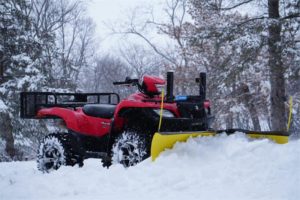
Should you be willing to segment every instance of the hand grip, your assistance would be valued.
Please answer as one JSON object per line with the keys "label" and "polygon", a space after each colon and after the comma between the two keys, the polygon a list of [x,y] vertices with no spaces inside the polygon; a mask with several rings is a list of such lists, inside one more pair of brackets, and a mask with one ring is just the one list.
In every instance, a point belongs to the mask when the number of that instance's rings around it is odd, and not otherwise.
{"label": "hand grip", "polygon": [[113,82],[113,85],[118,85],[129,84],[127,82]]}

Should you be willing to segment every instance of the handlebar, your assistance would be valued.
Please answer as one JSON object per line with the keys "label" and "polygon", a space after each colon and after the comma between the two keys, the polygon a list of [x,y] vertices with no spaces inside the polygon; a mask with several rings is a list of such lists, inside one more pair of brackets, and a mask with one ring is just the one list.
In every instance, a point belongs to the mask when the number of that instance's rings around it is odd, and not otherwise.
{"label": "handlebar", "polygon": [[128,77],[127,76],[124,82],[113,82],[113,85],[126,85],[130,86],[130,85],[134,86],[138,86],[137,87],[140,92],[145,94],[145,92],[142,86],[140,85],[139,80],[140,79],[132,79]]}
{"label": "handlebar", "polygon": [[113,85],[122,85],[127,84],[129,83],[123,82],[113,82]]}
{"label": "handlebar", "polygon": [[113,82],[113,85],[133,85],[138,84],[138,79],[134,79],[126,78],[125,81],[121,82]]}

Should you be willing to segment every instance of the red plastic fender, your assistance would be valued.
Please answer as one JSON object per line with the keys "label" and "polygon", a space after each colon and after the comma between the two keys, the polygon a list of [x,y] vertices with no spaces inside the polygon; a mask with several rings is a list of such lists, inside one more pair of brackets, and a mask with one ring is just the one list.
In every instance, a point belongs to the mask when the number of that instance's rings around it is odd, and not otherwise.
{"label": "red plastic fender", "polygon": [[55,116],[60,118],[64,120],[68,129],[83,134],[92,136],[96,136],[100,137],[109,133],[110,132],[111,124],[111,119],[106,119],[88,116],[84,114],[81,108],[79,108],[76,110],[71,110],[66,108],[54,107],[52,108],[44,108],[38,111],[37,116],[37,117],[42,118],[48,117],[51,116]]}

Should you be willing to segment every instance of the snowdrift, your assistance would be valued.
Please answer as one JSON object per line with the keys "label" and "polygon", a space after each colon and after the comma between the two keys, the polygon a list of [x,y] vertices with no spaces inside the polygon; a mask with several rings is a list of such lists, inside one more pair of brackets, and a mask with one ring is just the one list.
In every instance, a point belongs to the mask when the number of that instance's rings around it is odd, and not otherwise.
{"label": "snowdrift", "polygon": [[240,200],[254,199],[259,200],[296,200],[300,199],[300,140],[291,141],[284,145],[278,145],[266,139],[260,140],[250,140],[242,134],[228,136],[222,135],[215,137],[192,138],[186,143],[177,143],[173,149],[163,152],[159,158],[153,163],[148,159],[136,166],[126,169],[119,165],[114,165],[108,169],[102,167],[100,160],[92,159],[86,160],[83,168],[73,167],[63,167],[49,174],[44,174],[37,170],[35,161],[23,162],[0,163],[0,200],[27,199],[42,200],[51,199],[75,200],[90,199],[128,199],[133,200],[150,199],[175,200],[179,199]]}

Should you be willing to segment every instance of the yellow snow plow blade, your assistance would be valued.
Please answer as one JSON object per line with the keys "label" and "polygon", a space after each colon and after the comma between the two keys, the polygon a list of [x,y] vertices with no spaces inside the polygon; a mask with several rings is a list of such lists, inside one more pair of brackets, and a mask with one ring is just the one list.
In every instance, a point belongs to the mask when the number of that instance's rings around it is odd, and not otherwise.
{"label": "yellow snow plow blade", "polygon": [[155,133],[152,140],[151,149],[151,155],[152,161],[153,161],[158,157],[160,153],[166,149],[171,149],[176,142],[185,142],[188,138],[192,137],[205,136],[212,136],[216,134],[216,132],[212,131],[202,131],[200,132],[186,132],[180,133],[168,132],[158,133],[160,132]]}
{"label": "yellow snow plow blade", "polygon": [[288,136],[284,135],[267,135],[269,134],[261,135],[263,134],[252,132],[254,133],[248,133],[247,135],[251,138],[258,138],[256,139],[263,138],[267,138],[274,141],[275,142],[279,144],[283,144],[288,143]]}
{"label": "yellow snow plow blade", "polygon": [[185,142],[188,138],[192,137],[207,136],[214,136],[218,134],[225,133],[229,135],[234,133],[239,132],[245,133],[248,137],[256,139],[259,138],[266,138],[270,139],[279,144],[283,144],[288,143],[289,134],[286,132],[272,131],[274,132],[268,131],[252,131],[240,129],[230,129],[226,130],[210,131],[188,132],[182,132],[178,133],[172,132],[156,132],[153,137],[151,147],[151,157],[153,162],[159,155],[162,152],[166,149],[171,149],[176,142]]}

